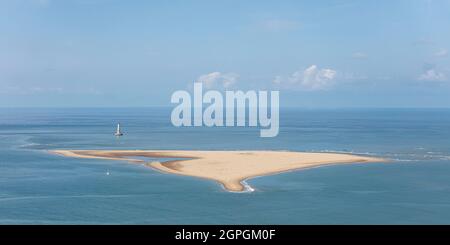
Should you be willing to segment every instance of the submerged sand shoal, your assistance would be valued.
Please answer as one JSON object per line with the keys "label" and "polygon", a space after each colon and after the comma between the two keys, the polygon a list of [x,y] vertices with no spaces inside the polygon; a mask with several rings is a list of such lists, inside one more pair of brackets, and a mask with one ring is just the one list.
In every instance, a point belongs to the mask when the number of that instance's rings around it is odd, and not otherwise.
{"label": "submerged sand shoal", "polygon": [[[216,181],[222,184],[226,190],[239,192],[245,190],[244,180],[259,176],[270,175],[283,172],[333,164],[365,163],[374,162],[380,162],[387,161],[384,159],[357,155],[334,153],[313,153],[281,151],[193,151],[165,150],[167,151],[151,150],[54,150],[50,152],[68,157],[119,160],[125,160],[134,163],[144,163],[149,166],[163,172],[209,179]],[[184,159],[165,162],[149,162],[139,159],[133,159],[133,157],[170,158],[184,158]]]}

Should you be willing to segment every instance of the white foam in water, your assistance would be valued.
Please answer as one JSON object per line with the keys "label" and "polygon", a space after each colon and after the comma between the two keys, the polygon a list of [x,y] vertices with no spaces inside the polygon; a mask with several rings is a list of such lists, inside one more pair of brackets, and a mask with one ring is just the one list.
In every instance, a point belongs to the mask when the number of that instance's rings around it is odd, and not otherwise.
{"label": "white foam in water", "polygon": [[254,187],[253,189],[245,180],[240,182],[244,187],[244,190],[242,191],[232,191],[228,190],[222,185],[221,185],[224,190],[228,192],[235,193],[250,193],[255,191]]}
{"label": "white foam in water", "polygon": [[399,162],[411,162],[418,161],[420,160],[406,159],[401,159],[395,158],[391,158],[391,160]]}
{"label": "white foam in water", "polygon": [[240,183],[244,185],[244,191],[242,192],[254,192],[255,190],[256,189],[252,188],[245,180]]}
{"label": "white foam in water", "polygon": [[312,152],[330,153],[335,153],[352,154],[366,155],[371,156],[380,156],[380,154],[368,152],[356,152],[352,150],[348,151],[338,150],[322,150],[314,151],[314,150]]}
{"label": "white foam in water", "polygon": [[34,146],[39,146],[42,144],[36,143],[25,143],[27,144],[23,144],[18,147],[22,148],[26,148]]}
{"label": "white foam in water", "polygon": [[[341,153],[352,154],[363,155],[381,157],[385,157],[391,160],[401,162],[410,162],[419,161],[422,159],[417,159],[418,156],[425,158],[432,158],[436,156],[432,155],[427,155],[407,154],[386,153],[382,154],[381,153],[361,152],[356,152],[352,150],[350,151],[330,150],[322,150],[316,152],[335,153]],[[414,159],[408,158],[401,158],[404,157],[411,157]]]}

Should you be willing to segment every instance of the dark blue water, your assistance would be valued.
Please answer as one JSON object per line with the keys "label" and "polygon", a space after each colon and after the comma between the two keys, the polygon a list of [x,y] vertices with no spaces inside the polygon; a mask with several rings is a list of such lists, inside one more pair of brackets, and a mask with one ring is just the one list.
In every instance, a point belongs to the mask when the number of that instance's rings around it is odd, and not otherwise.
{"label": "dark blue water", "polygon": [[[279,136],[274,138],[260,138],[258,128],[176,128],[170,125],[170,108],[123,108],[119,109],[0,109],[0,224],[99,224],[103,223],[124,224],[353,224],[450,224],[450,109],[397,109],[311,110],[285,109],[281,111]],[[332,152],[347,152],[384,157],[394,160],[389,163],[357,164],[323,167],[252,179],[247,182],[257,190],[251,193],[228,193],[216,183],[206,180],[160,173],[142,165],[116,161],[66,158],[46,153],[51,149],[138,149],[277,150]],[[126,136],[119,138],[113,137],[116,122],[121,122]]]}

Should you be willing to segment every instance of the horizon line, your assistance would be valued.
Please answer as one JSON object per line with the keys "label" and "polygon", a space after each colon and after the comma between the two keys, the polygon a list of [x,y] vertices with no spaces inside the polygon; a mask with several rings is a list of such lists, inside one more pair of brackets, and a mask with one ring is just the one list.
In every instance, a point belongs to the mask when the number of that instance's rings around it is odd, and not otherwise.
{"label": "horizon line", "polygon": [[[154,105],[156,106],[0,106],[0,109],[68,109],[66,108],[75,109],[111,109],[144,108],[173,108],[173,106],[166,105],[162,106]],[[450,107],[439,107],[435,106],[431,107],[421,107],[413,106],[409,107],[401,106],[351,106],[329,107],[325,106],[321,107],[295,106],[280,106],[280,109],[306,109],[310,110],[319,109],[450,109]]]}

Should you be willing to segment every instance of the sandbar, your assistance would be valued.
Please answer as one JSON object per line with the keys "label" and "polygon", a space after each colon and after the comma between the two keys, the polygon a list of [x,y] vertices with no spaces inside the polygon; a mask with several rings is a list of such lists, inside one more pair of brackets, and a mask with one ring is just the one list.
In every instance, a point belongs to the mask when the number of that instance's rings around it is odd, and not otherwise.
{"label": "sandbar", "polygon": [[[52,150],[51,153],[62,155],[68,157],[127,161],[131,163],[140,163],[165,173],[190,176],[212,180],[219,182],[227,191],[240,192],[247,191],[249,187],[246,185],[245,180],[256,177],[276,174],[285,172],[310,168],[333,164],[367,163],[380,162],[385,162],[386,159],[351,154],[331,153],[295,152],[287,151],[201,151],[179,150]],[[177,160],[162,162],[154,161],[149,163],[141,158],[143,157],[156,158],[176,158]],[[141,157],[137,159],[132,157]]]}

